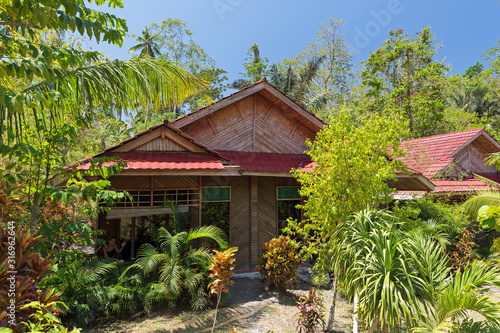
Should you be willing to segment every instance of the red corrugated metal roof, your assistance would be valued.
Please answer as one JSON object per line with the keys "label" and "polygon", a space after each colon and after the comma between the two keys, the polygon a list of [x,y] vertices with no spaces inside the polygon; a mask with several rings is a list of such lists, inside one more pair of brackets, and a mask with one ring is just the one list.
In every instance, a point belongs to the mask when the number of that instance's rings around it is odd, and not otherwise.
{"label": "red corrugated metal roof", "polygon": [[498,187],[490,184],[476,177],[471,178],[463,179],[435,179],[431,181],[436,185],[434,192],[465,192],[481,190],[498,189]]}
{"label": "red corrugated metal roof", "polygon": [[[124,170],[178,170],[201,169],[225,169],[221,161],[216,155],[199,153],[173,152],[123,152],[117,153],[110,152],[96,157],[118,157],[118,161],[123,161],[128,163]],[[88,170],[90,165],[89,158],[86,159],[72,165],[73,167],[79,164],[81,165],[77,167],[80,170]],[[112,162],[104,164],[109,166]]]}
{"label": "red corrugated metal roof", "polygon": [[292,169],[302,167],[312,162],[307,154],[292,154],[270,153],[255,152],[233,151],[218,151],[220,155],[235,165],[239,166],[246,171],[271,172],[288,172]]}
{"label": "red corrugated metal roof", "polygon": [[406,156],[402,160],[409,166],[421,170],[426,177],[431,178],[453,162],[455,160],[450,156],[457,150],[484,130],[484,128],[469,130],[458,132],[438,135],[416,139],[401,141],[401,148],[406,152]]}

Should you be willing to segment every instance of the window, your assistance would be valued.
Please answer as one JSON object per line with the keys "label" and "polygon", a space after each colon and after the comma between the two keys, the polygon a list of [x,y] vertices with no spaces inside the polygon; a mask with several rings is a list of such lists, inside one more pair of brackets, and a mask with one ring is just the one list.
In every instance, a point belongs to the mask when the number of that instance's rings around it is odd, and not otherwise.
{"label": "window", "polygon": [[202,216],[202,225],[206,226],[209,225],[215,225],[224,231],[229,238],[230,207],[230,187],[202,187],[202,208],[201,212]]}
{"label": "window", "polygon": [[278,233],[281,234],[282,230],[287,227],[288,223],[287,220],[290,218],[298,220],[301,220],[301,210],[296,207],[296,206],[301,204],[300,187],[296,186],[285,186],[281,187],[277,187],[278,213]]}

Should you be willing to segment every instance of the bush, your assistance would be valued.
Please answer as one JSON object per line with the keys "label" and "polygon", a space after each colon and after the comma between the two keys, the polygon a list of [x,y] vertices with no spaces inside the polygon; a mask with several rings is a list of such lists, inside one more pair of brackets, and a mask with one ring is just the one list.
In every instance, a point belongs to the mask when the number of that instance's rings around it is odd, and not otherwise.
{"label": "bush", "polygon": [[265,283],[280,290],[284,290],[288,287],[295,285],[296,279],[296,272],[303,262],[299,257],[299,244],[287,236],[282,236],[275,238],[268,242],[262,249],[262,255],[259,256],[259,264],[257,268],[262,276]]}
{"label": "bush", "polygon": [[69,307],[66,314],[66,321],[84,327],[96,324],[100,320],[104,320],[108,318],[124,317],[141,311],[144,307],[143,294],[149,289],[145,280],[139,275],[139,271],[135,265],[127,267],[119,262],[105,263],[96,259],[87,261],[77,257],[70,260],[66,258],[62,264],[55,270],[54,275],[46,277],[42,280],[42,285],[55,288],[64,292],[60,299]]}
{"label": "bush", "polygon": [[299,300],[296,305],[299,310],[299,312],[293,316],[298,319],[297,332],[302,333],[313,333],[321,330],[320,326],[321,327],[325,325],[324,316],[324,312],[323,299],[321,294],[317,295],[317,289],[310,286],[308,295],[300,295]]}
{"label": "bush", "polygon": [[450,265],[453,271],[463,271],[466,266],[471,262],[477,258],[474,251],[475,244],[473,241],[473,233],[466,229],[467,228],[462,228],[460,237],[458,241],[452,246],[452,252],[450,258]]}
{"label": "bush", "polygon": [[46,258],[42,258],[36,250],[37,245],[41,242],[41,237],[32,237],[29,230],[22,230],[15,228],[13,223],[9,223],[8,229],[0,228],[0,324],[1,327],[9,327],[15,331],[19,331],[19,324],[22,322],[30,322],[33,309],[24,306],[33,302],[39,302],[42,306],[58,300],[60,295],[52,289],[40,290],[39,284],[42,278],[50,273],[52,261]]}
{"label": "bush", "polygon": [[451,243],[455,243],[460,237],[462,227],[469,225],[470,223],[469,217],[463,213],[460,205],[453,203],[448,203],[438,200],[434,200],[427,198],[420,198],[420,199],[401,202],[397,202],[393,210],[395,216],[402,220],[401,221],[410,223],[432,221],[436,225],[442,225],[446,226],[446,230],[444,230],[448,236]]}

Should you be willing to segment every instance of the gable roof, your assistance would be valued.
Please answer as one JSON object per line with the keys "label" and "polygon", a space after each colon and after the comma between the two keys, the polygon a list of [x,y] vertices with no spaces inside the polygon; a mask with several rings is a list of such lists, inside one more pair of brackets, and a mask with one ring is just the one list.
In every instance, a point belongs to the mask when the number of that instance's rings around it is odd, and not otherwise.
{"label": "gable roof", "polygon": [[456,152],[476,139],[481,135],[485,134],[491,136],[482,128],[463,131],[402,141],[400,147],[406,152],[406,156],[402,160],[409,166],[421,170],[425,176],[431,178],[435,176],[441,171],[453,163],[455,160],[453,156]]}
{"label": "gable roof", "polygon": [[[401,148],[406,152],[406,156],[400,159],[410,167],[422,170],[423,174],[433,182],[436,186],[434,192],[459,193],[486,189],[490,189],[491,185],[472,174],[459,165],[455,158],[462,149],[473,142],[477,142],[482,146],[486,147],[489,152],[500,151],[500,144],[483,128],[469,130],[402,141]],[[492,174],[483,174],[484,177],[494,180],[499,178]],[[451,177],[452,174],[459,176]]]}
{"label": "gable roof", "polygon": [[[135,148],[139,147],[144,143],[150,141],[155,138],[160,136],[162,137],[167,136],[172,139],[178,137],[176,141],[179,146],[185,147],[186,151],[211,153],[220,156],[216,151],[210,149],[190,136],[184,133],[179,129],[173,126],[166,120],[163,123],[153,126],[146,130],[135,135],[128,139],[122,141],[116,145],[106,149],[101,153],[94,156],[96,157],[107,152],[124,152],[133,150]],[[142,143],[138,141],[142,139]]]}
{"label": "gable roof", "polygon": [[227,106],[242,99],[258,92],[274,99],[284,104],[296,112],[315,127],[314,132],[322,129],[325,124],[322,120],[306,109],[300,104],[263,78],[257,82],[229,95],[224,97],[212,104],[201,108],[183,116],[175,120],[172,125],[180,129],[183,127],[188,125],[197,120],[202,118]]}

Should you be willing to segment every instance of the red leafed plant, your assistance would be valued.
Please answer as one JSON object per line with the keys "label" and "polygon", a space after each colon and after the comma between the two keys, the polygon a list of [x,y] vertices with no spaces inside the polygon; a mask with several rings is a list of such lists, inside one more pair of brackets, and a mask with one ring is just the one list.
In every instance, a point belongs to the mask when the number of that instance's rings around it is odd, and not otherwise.
{"label": "red leafed plant", "polygon": [[216,294],[217,296],[217,301],[215,314],[213,326],[211,332],[213,333],[215,327],[217,315],[218,307],[220,302],[221,296],[223,292],[228,292],[228,286],[233,284],[235,282],[229,279],[235,274],[231,271],[235,268],[234,260],[235,261],[234,255],[238,248],[236,247],[232,247],[222,252],[214,250],[215,255],[211,258],[211,265],[207,268],[212,272],[208,277],[213,278],[213,282],[208,285],[208,289],[210,289],[209,295]]}
{"label": "red leafed plant", "polygon": [[281,235],[279,238],[275,238],[268,242],[262,249],[262,254],[259,258],[259,264],[257,267],[264,280],[268,285],[276,287],[279,290],[286,290],[286,288],[295,284],[296,280],[296,271],[301,266],[302,262],[299,256],[299,244],[287,236]]}
{"label": "red leafed plant", "polygon": [[450,260],[450,264],[454,272],[461,271],[466,267],[468,263],[476,259],[476,256],[474,252],[474,248],[475,244],[473,240],[473,233],[465,228],[462,228],[459,240],[452,246],[452,252]]}
{"label": "red leafed plant", "polygon": [[28,322],[30,316],[34,310],[28,307],[22,307],[36,300],[44,305],[59,299],[60,294],[56,293],[52,290],[40,291],[38,285],[42,278],[48,274],[50,269],[51,260],[42,258],[35,248],[41,241],[41,237],[32,237],[29,230],[16,230],[13,226],[9,226],[9,229],[0,228],[0,310],[0,326],[5,327],[9,327],[15,331],[19,331],[17,325],[24,321]]}
{"label": "red leafed plant", "polygon": [[324,311],[322,295],[318,295],[316,288],[310,287],[308,295],[300,295],[299,300],[296,305],[299,310],[300,311],[293,316],[298,319],[297,332],[302,333],[312,333],[321,331],[325,323],[323,316]]}

